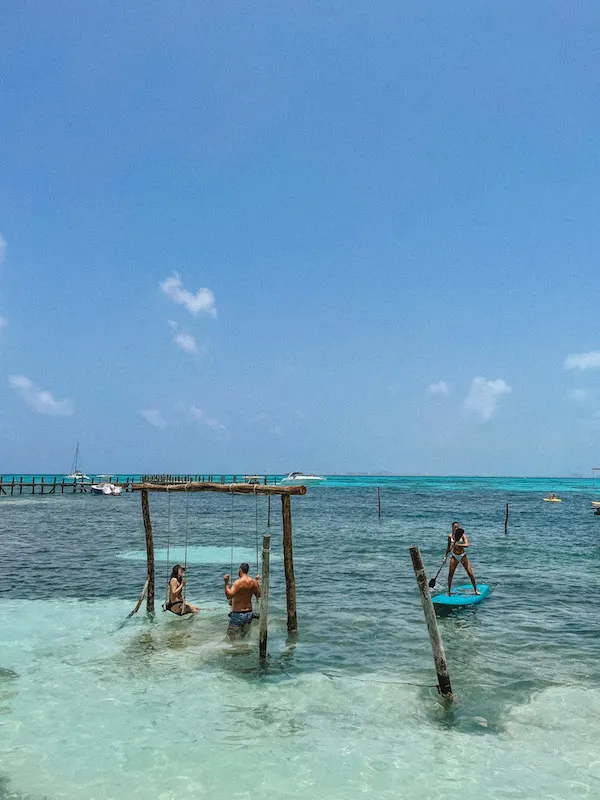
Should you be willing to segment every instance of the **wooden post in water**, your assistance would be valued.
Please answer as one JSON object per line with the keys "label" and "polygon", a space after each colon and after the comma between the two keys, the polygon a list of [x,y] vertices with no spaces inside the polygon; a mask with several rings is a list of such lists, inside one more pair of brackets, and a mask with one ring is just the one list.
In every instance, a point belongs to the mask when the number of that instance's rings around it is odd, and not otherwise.
{"label": "wooden post in water", "polygon": [[271,509],[271,502],[270,498],[271,496],[269,493],[268,498],[268,507],[267,512],[268,510],[267,519],[267,525],[268,529],[270,527]]}
{"label": "wooden post in water", "polygon": [[142,512],[145,531],[147,558],[147,580],[148,584],[147,593],[147,613],[154,613],[155,585],[155,574],[154,551],[152,528],[150,513],[148,490],[142,490],[141,497]]}
{"label": "wooden post in water", "polygon": [[508,534],[508,528],[509,510],[509,506],[506,502],[505,521],[504,526],[504,530],[505,534]]}
{"label": "wooden post in water", "polygon": [[426,575],[419,548],[412,545],[409,549],[419,590],[433,653],[438,683],[438,692],[446,699],[453,699],[450,680],[446,658],[429,589]]}
{"label": "wooden post in water", "polygon": [[262,554],[261,593],[260,608],[259,650],[259,655],[261,659],[266,659],[267,655],[268,621],[268,605],[270,566],[270,544],[271,538],[269,534],[263,535]]}
{"label": "wooden post in water", "polygon": [[291,507],[290,496],[287,494],[281,494],[282,505],[283,539],[284,564],[286,587],[287,621],[287,626],[288,634],[296,635],[298,630],[296,604],[296,591],[293,561],[292,530]]}
{"label": "wooden post in water", "polygon": [[381,502],[380,487],[378,487],[378,517],[381,518]]}

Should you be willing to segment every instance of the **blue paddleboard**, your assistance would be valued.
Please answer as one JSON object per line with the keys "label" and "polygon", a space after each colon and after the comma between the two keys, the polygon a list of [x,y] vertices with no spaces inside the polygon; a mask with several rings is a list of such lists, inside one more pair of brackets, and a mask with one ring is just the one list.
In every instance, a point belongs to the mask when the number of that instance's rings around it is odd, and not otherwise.
{"label": "blue paddleboard", "polygon": [[445,593],[438,594],[431,599],[435,605],[442,606],[459,607],[477,604],[486,598],[490,592],[490,585],[484,584],[477,584],[477,588],[480,594],[474,595],[472,584],[453,587],[450,597]]}

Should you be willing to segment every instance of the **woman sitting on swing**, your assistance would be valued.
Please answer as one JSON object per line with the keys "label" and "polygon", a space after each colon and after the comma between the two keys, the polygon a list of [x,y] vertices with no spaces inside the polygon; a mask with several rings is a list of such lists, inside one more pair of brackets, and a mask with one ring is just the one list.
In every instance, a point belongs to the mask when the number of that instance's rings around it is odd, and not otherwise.
{"label": "woman sitting on swing", "polygon": [[185,601],[182,596],[182,592],[186,582],[184,574],[186,568],[179,564],[173,566],[171,577],[169,581],[169,598],[164,607],[168,611],[180,616],[192,613],[194,614],[198,613],[199,609]]}

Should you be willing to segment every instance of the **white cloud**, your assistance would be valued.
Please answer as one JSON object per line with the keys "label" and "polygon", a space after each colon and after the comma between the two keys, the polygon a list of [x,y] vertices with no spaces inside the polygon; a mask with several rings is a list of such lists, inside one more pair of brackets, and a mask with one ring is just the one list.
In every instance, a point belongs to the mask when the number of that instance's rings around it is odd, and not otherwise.
{"label": "white cloud", "polygon": [[448,395],[451,391],[452,387],[445,380],[440,380],[440,381],[430,384],[427,389],[427,393],[433,395]]}
{"label": "white cloud", "polygon": [[161,430],[167,426],[167,423],[158,410],[154,409],[147,409],[140,412],[143,419],[151,425]]}
{"label": "white cloud", "polygon": [[579,388],[575,388],[568,391],[568,397],[574,402],[582,404],[586,402],[588,398],[588,392],[584,389]]}
{"label": "white cloud", "polygon": [[55,416],[67,416],[72,414],[74,410],[73,403],[68,399],[58,400],[53,396],[51,392],[36,387],[30,379],[24,376],[9,376],[9,384],[11,388],[18,392],[29,406],[39,413]]}
{"label": "white cloud", "polygon": [[207,427],[214,432],[220,435],[228,433],[228,429],[217,418],[206,416],[200,408],[194,405],[191,405],[188,410],[191,419],[195,422],[197,422]]}
{"label": "white cloud", "polygon": [[564,367],[567,369],[578,369],[583,370],[600,368],[600,351],[592,351],[586,353],[576,354],[572,354],[568,356],[564,363]]}
{"label": "white cloud", "polygon": [[6,241],[2,235],[0,233],[0,264],[3,261],[6,253]]}
{"label": "white cloud", "polygon": [[194,356],[201,356],[205,355],[207,351],[206,348],[199,348],[194,336],[184,331],[180,331],[177,323],[173,320],[169,320],[168,323],[169,328],[173,331],[173,342],[182,350]]}
{"label": "white cloud", "polygon": [[199,408],[192,404],[189,408],[190,417],[195,421],[204,421],[204,412]]}
{"label": "white cloud", "polygon": [[178,347],[184,351],[193,355],[198,355],[199,353],[195,338],[191,334],[181,331],[175,335],[173,340]]}
{"label": "white cloud", "polygon": [[214,293],[209,288],[200,288],[195,294],[185,289],[178,273],[172,273],[174,274],[160,284],[161,291],[174,302],[185,307],[194,316],[203,313],[213,317],[217,316]]}
{"label": "white cloud", "polygon": [[511,389],[503,379],[489,380],[482,377],[476,377],[473,380],[463,404],[466,409],[473,412],[483,420],[486,421],[492,418],[496,410],[499,401],[502,396],[511,392]]}

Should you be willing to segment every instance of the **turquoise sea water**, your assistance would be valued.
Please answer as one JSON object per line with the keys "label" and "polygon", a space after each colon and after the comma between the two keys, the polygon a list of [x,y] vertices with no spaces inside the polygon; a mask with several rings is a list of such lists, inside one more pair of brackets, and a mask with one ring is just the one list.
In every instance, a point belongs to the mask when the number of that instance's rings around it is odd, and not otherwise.
{"label": "turquoise sea water", "polygon": [[[171,498],[170,561],[181,560],[188,530],[189,598],[208,610],[184,620],[159,612],[152,621],[141,612],[123,625],[145,581],[144,536],[138,494],[104,498],[78,494],[0,498],[0,799],[115,798],[250,798],[264,792],[275,798],[366,798],[597,797],[600,793],[600,598],[600,519],[591,513],[592,481],[547,479],[367,478],[333,479],[292,500],[300,637],[287,640],[279,504],[272,499],[273,557],[268,666],[258,666],[256,630],[246,642],[231,645],[224,636],[228,607],[222,595],[222,576],[233,561],[256,561],[256,518],[260,537],[266,530],[266,498],[233,497],[216,494]],[[471,538],[471,558],[479,582],[490,582],[494,593],[478,607],[439,618],[457,701],[447,709],[437,698],[431,653],[408,550],[419,543],[428,572],[433,576],[442,558],[450,521],[460,519]],[[160,588],[166,574],[168,497],[156,494],[151,500]],[[549,490],[563,497],[562,505],[541,502]],[[504,503],[510,503],[509,536],[504,535]],[[377,517],[377,486],[381,486],[382,518]]]}

